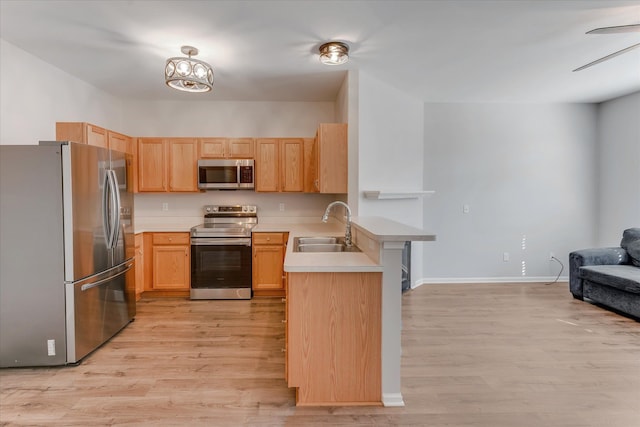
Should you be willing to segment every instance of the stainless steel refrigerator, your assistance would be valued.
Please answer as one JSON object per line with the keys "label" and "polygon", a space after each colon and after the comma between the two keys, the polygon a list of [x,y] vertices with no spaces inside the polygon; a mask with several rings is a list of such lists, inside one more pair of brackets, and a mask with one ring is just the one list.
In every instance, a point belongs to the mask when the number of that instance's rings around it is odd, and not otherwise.
{"label": "stainless steel refrigerator", "polygon": [[124,328],[135,316],[133,208],[131,173],[131,156],[102,148],[69,142],[40,142],[40,145],[0,146],[0,367],[64,365],[76,363]]}

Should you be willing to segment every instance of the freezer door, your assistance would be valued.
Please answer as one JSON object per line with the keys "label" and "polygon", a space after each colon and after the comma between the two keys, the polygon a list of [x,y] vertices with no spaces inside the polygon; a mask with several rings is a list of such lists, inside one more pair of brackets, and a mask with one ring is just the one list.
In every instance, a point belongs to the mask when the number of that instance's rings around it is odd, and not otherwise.
{"label": "freezer door", "polygon": [[65,282],[74,282],[106,270],[114,265],[111,261],[104,220],[104,195],[107,190],[105,177],[109,164],[109,150],[84,144],[69,143],[62,146],[63,194],[64,217],[65,263]]}
{"label": "freezer door", "polygon": [[112,224],[115,229],[116,238],[112,253],[112,265],[117,265],[132,259],[135,255],[135,249],[133,219],[133,194],[131,174],[132,168],[132,155],[122,153],[115,151],[111,151],[110,175],[113,182],[113,187],[118,193],[114,200],[118,200],[119,205],[117,210],[117,214]]}
{"label": "freezer door", "polygon": [[133,263],[126,263],[111,269],[106,272],[78,282],[66,284],[67,322],[67,363],[75,363],[97,348],[112,337],[131,321],[135,312],[135,294],[129,291],[133,288]]}

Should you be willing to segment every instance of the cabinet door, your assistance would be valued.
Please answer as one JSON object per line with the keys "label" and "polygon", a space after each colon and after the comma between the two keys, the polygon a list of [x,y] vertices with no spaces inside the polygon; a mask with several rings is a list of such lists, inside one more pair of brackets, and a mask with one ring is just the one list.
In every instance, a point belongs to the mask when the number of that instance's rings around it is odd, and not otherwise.
{"label": "cabinet door", "polygon": [[347,193],[348,167],[347,126],[347,124],[330,123],[328,124],[320,124],[316,140],[318,153],[317,160],[317,167],[319,190],[322,193],[342,194]]}
{"label": "cabinet door", "polygon": [[199,156],[201,158],[224,158],[226,152],[227,138],[207,138],[199,140],[199,147],[200,151]]}
{"label": "cabinet door", "polygon": [[138,190],[141,192],[163,192],[167,190],[165,175],[165,149],[163,140],[159,138],[140,138],[138,141]]}
{"label": "cabinet door", "polygon": [[190,282],[190,273],[189,246],[153,246],[153,290],[188,290]]}
{"label": "cabinet door", "polygon": [[259,245],[253,247],[253,290],[283,290],[283,272],[284,246],[280,245]]}
{"label": "cabinet door", "polygon": [[280,190],[287,192],[302,192],[304,189],[304,139],[283,139],[279,141],[280,145]]}
{"label": "cabinet door", "polygon": [[115,132],[109,131],[107,132],[108,138],[108,144],[110,149],[122,152],[124,153],[133,154],[131,138],[127,136]]}
{"label": "cabinet door", "polygon": [[275,192],[279,191],[279,145],[277,139],[256,139],[256,160],[255,164],[256,174],[256,180],[255,191]]}
{"label": "cabinet door", "polygon": [[108,148],[108,144],[107,133],[105,129],[90,124],[86,124],[86,136],[87,144],[105,148]]}
{"label": "cabinet door", "polygon": [[197,184],[197,142],[193,139],[171,139],[167,141],[168,149],[168,168],[167,172],[169,184],[169,191],[180,192],[193,192],[198,191]]}
{"label": "cabinet door", "polygon": [[227,157],[232,158],[243,158],[254,159],[254,140],[251,138],[232,138],[228,140],[227,153]]}

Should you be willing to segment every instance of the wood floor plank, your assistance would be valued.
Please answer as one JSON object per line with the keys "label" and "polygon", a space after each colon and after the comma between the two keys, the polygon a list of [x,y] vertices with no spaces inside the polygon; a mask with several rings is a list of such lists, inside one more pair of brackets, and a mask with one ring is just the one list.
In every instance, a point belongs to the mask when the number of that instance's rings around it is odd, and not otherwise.
{"label": "wood floor plank", "polygon": [[250,301],[194,301],[166,298],[140,300],[136,321],[76,367],[0,369],[0,425],[5,426],[322,426],[380,426],[541,427],[640,427],[640,322],[572,298],[565,283],[550,285],[528,283],[510,284],[426,285],[403,294],[402,385],[405,408],[363,407],[295,407],[295,392],[287,387],[283,378],[284,368],[284,305],[279,298],[255,298]]}

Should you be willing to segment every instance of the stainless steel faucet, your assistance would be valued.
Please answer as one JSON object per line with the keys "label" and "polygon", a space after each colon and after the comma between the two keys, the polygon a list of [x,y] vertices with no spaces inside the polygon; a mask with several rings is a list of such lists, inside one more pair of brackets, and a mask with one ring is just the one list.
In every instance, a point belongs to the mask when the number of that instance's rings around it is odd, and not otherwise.
{"label": "stainless steel faucet", "polygon": [[333,207],[337,205],[341,205],[345,207],[347,215],[345,237],[345,246],[350,247],[352,246],[351,221],[351,210],[349,206],[345,202],[339,201],[334,201],[328,205],[322,218],[322,221],[326,223],[328,220],[330,211]]}

